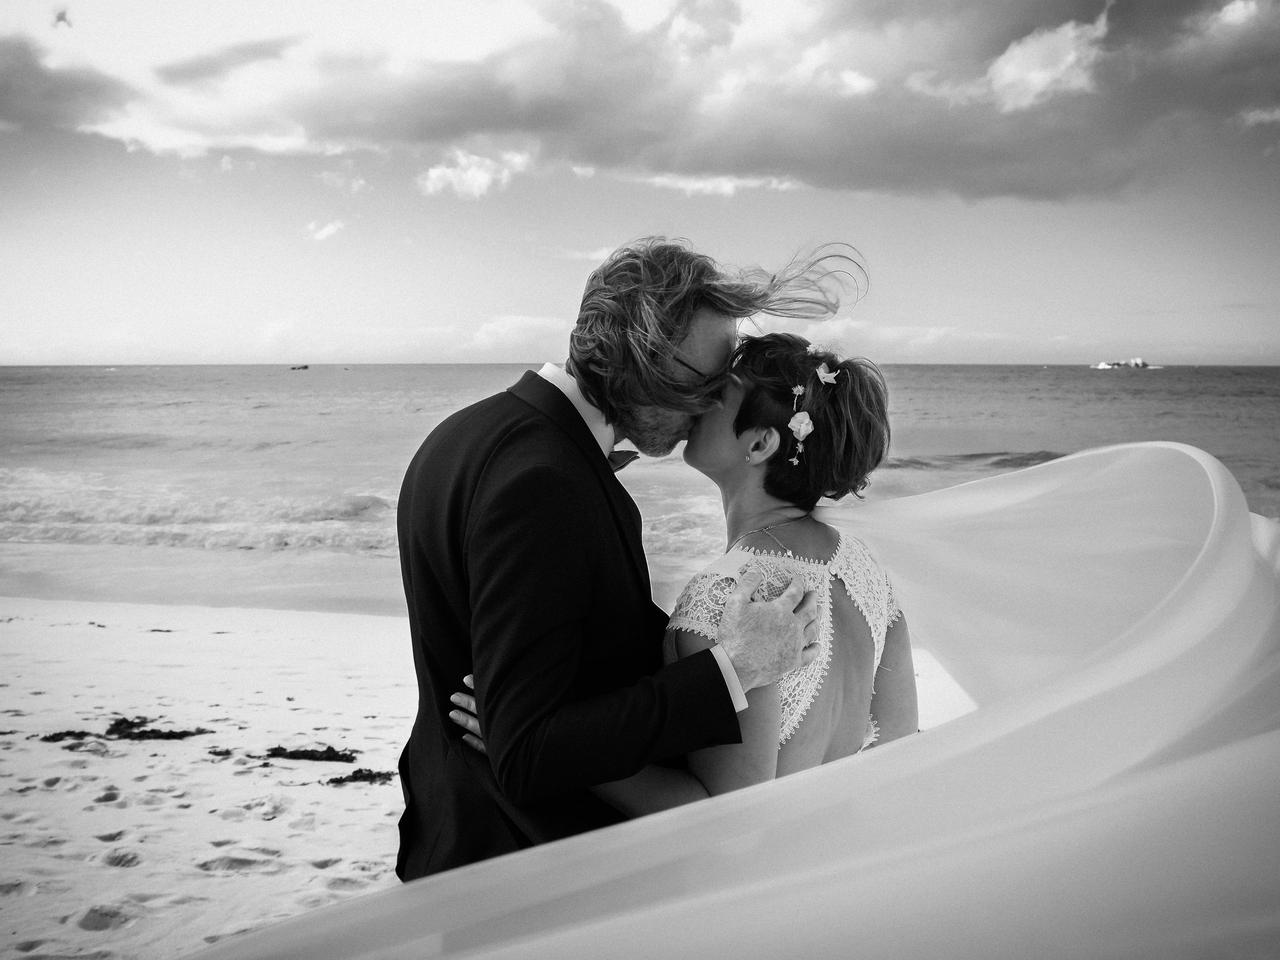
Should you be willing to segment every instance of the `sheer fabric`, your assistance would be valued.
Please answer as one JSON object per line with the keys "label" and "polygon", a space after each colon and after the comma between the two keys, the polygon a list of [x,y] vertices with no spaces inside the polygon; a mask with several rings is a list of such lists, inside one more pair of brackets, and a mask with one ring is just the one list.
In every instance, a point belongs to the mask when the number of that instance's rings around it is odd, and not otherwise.
{"label": "sheer fabric", "polygon": [[1280,940],[1280,525],[1249,515],[1236,482],[1216,460],[1190,447],[1155,442],[1089,451],[1008,475],[903,500],[859,506],[850,515],[890,572],[917,645],[929,649],[977,701],[977,709],[934,730],[762,785],[356,899],[212,948],[206,958],[456,956],[506,958],[859,956],[903,958],[1268,956]]}
{"label": "sheer fabric", "polygon": [[[715,641],[725,602],[746,569],[758,570],[764,579],[755,596],[764,599],[775,599],[796,576],[804,580],[806,589],[814,591],[818,610],[818,654],[810,664],[785,675],[777,682],[781,708],[780,745],[786,743],[796,731],[821,688],[832,659],[833,626],[831,594],[833,580],[838,580],[869,626],[874,646],[873,670],[879,666],[888,627],[899,614],[890,580],[864,543],[857,538],[842,534],[831,558],[825,561],[751,548],[733,547],[692,578],[678,599],[667,629],[691,632]],[[863,748],[876,740],[875,724],[868,717],[868,731]],[[668,649],[664,651],[668,662],[676,656],[668,633]]]}

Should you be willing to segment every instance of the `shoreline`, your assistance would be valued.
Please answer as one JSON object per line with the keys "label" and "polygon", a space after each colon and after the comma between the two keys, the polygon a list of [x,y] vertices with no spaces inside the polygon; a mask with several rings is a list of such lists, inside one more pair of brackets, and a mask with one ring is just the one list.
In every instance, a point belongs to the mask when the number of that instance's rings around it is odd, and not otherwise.
{"label": "shoreline", "polygon": [[239,551],[101,544],[10,542],[0,544],[0,594],[62,602],[122,603],[161,606],[195,606],[224,609],[260,609],[399,617],[407,615],[397,556],[373,557],[317,550]]}

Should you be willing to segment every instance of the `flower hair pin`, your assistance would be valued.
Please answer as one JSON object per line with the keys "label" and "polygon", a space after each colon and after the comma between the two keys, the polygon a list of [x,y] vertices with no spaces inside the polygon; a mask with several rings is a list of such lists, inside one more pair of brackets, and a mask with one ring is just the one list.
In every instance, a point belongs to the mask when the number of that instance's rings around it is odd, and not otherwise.
{"label": "flower hair pin", "polygon": [[788,426],[796,440],[796,449],[795,454],[789,461],[793,466],[798,465],[800,455],[804,449],[803,440],[813,431],[814,426],[808,411],[800,411],[795,413],[789,422]]}
{"label": "flower hair pin", "polygon": [[793,399],[793,412],[797,411],[800,398],[805,394],[805,387],[802,385],[797,385],[792,387]]}
{"label": "flower hair pin", "polygon": [[838,369],[834,372],[829,370],[824,361],[816,370],[816,374],[821,382],[830,385],[834,384],[840,371]]}

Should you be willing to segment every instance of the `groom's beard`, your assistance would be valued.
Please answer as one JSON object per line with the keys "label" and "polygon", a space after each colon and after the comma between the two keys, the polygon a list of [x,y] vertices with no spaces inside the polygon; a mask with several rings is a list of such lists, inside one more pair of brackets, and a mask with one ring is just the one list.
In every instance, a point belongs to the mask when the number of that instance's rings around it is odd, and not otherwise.
{"label": "groom's beard", "polygon": [[642,406],[631,409],[626,415],[619,415],[617,425],[625,437],[645,456],[661,457],[670,453],[678,443],[686,439],[694,422],[694,416],[654,406]]}

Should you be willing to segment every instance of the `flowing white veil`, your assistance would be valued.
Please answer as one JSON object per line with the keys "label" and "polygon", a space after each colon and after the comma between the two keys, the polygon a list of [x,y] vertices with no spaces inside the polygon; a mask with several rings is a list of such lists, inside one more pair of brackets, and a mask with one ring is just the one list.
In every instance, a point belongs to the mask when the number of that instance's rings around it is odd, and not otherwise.
{"label": "flowing white veil", "polygon": [[573,957],[843,956],[908,958],[1275,956],[1280,947],[1280,525],[1249,515],[1237,483],[1215,459],[1191,447],[1155,442],[1088,451],[1008,475],[856,509],[856,533],[872,544],[894,579],[916,643],[936,657],[977,703],[977,709],[943,726],[779,781],[372,894],[224,943],[201,958]]}

